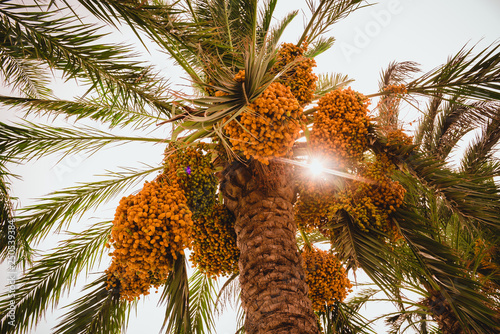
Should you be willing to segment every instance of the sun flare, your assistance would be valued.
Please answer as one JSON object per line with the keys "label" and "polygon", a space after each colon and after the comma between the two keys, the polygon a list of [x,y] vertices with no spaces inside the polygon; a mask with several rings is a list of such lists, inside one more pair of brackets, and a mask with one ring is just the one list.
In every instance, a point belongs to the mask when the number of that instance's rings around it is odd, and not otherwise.
{"label": "sun flare", "polygon": [[325,169],[322,162],[319,160],[317,159],[313,159],[309,165],[309,169],[311,174],[315,177],[316,177],[322,174],[323,173]]}

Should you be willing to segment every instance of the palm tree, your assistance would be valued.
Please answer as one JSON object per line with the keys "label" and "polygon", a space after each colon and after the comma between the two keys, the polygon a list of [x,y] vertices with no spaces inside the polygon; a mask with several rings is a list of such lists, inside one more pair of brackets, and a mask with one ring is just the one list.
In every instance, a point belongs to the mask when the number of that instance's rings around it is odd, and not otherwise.
{"label": "palm tree", "polygon": [[[369,301],[369,293],[350,303],[322,301],[320,309],[312,310],[319,301],[309,299],[307,280],[316,274],[303,265],[302,257],[318,242],[328,241],[337,260],[349,269],[361,268],[401,311],[396,321],[416,328],[432,314],[443,332],[458,329],[466,333],[492,333],[498,331],[498,288],[497,257],[486,258],[490,266],[480,265],[482,256],[465,246],[478,239],[486,245],[498,245],[500,193],[494,178],[499,175],[498,162],[491,153],[498,141],[499,61],[498,43],[476,54],[465,48],[443,65],[412,80],[417,70],[414,63],[391,64],[384,73],[380,92],[365,96],[344,87],[350,81],[343,75],[313,75],[314,58],[331,47],[334,41],[325,34],[333,24],[365,5],[360,1],[308,1],[311,12],[304,30],[295,44],[278,43],[284,30],[298,12],[293,12],[275,25],[270,23],[277,0],[264,2],[236,0],[161,2],[79,0],[89,14],[112,30],[122,24],[129,26],[141,41],[152,41],[175,61],[190,78],[196,91],[193,98],[170,90],[164,77],[147,64],[137,60],[129,47],[105,44],[101,30],[74,11],[66,0],[49,2],[35,1],[30,5],[0,0],[1,23],[0,63],[5,82],[20,94],[0,97],[1,104],[44,114],[88,118],[111,126],[173,126],[170,138],[123,136],[95,129],[42,126],[34,123],[0,124],[2,237],[0,255],[25,269],[14,299],[7,292],[0,301],[0,333],[26,333],[82,272],[95,267],[111,242],[114,252],[110,269],[85,287],[85,295],[73,303],[54,333],[119,333],[126,325],[128,311],[151,286],[163,287],[162,302],[166,311],[164,330],[170,333],[209,332],[213,325],[214,307],[232,285],[239,285],[245,333],[320,333],[319,322],[327,333],[368,331],[357,311],[360,304]],[[19,163],[57,152],[93,152],[109,144],[133,142],[167,143],[164,165],[110,172],[107,179],[60,190],[13,214],[6,163]],[[83,214],[140,182],[145,176],[161,173],[138,193],[122,199],[112,222],[106,220],[70,237],[50,254],[37,257],[35,247],[52,231],[60,231]],[[416,97],[431,101],[412,143],[398,124],[397,106],[402,100],[411,104]],[[46,86],[52,69],[89,87],[85,95],[73,100],[58,100]],[[444,161],[473,124],[484,125],[484,134],[470,146],[458,171]],[[403,301],[402,288],[417,287],[429,296],[437,296],[444,312],[437,314],[435,304],[422,305],[414,313]],[[301,169],[317,156],[336,161],[338,167],[316,180],[306,179]],[[193,247],[198,271],[188,279],[184,248]],[[366,117],[367,98],[381,97],[377,120]],[[229,274],[231,278],[218,293],[213,274]],[[218,255],[231,264],[220,269],[214,259]],[[333,126],[342,127],[331,139],[319,134],[330,132]],[[212,237],[207,250],[198,236]],[[343,100],[344,115],[331,106]],[[351,125],[361,130],[350,137]],[[333,146],[338,156],[325,154]],[[424,315],[416,320],[410,314]]]}

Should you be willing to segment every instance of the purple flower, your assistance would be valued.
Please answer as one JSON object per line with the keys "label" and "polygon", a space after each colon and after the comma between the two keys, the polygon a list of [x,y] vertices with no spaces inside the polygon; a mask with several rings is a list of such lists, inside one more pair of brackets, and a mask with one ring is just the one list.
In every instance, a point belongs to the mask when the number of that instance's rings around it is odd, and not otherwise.
{"label": "purple flower", "polygon": [[192,171],[190,167],[191,166],[187,166],[185,169],[186,174],[189,175],[190,175]]}

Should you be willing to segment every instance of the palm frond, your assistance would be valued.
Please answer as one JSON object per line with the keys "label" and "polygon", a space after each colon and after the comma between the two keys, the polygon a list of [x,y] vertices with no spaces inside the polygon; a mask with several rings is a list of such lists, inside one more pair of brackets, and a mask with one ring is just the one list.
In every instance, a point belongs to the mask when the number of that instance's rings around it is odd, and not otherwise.
{"label": "palm frond", "polygon": [[190,101],[199,108],[193,111],[187,111],[175,118],[184,119],[173,132],[174,137],[187,130],[192,131],[189,137],[186,137],[188,142],[215,134],[219,135],[223,132],[219,130],[226,124],[222,121],[225,117],[229,117],[229,121],[233,120],[271,84],[276,76],[269,73],[276,50],[271,51],[264,45],[259,51],[252,47],[245,52],[245,79],[243,83],[236,82],[232,73],[228,72],[220,73],[220,77],[216,79],[218,85],[209,85],[212,89],[221,91],[228,94],[226,96],[216,97],[207,97],[195,99]]}
{"label": "palm frond", "polygon": [[418,64],[415,62],[410,61],[398,62],[393,61],[389,64],[386,69],[381,72],[381,77],[379,83],[379,88],[382,92],[386,87],[390,85],[405,84],[412,74],[419,71]]}
{"label": "palm frond", "polygon": [[[45,237],[56,224],[56,230],[59,230],[73,219],[109,200],[114,196],[124,191],[139,182],[148,175],[162,169],[164,167],[154,167],[148,166],[149,169],[140,171],[136,169],[128,168],[123,171],[110,173],[106,175],[110,179],[84,184],[53,192],[36,204],[22,209],[22,214],[16,217],[17,235],[18,238],[29,244],[36,243]],[[1,244],[1,255],[5,258],[7,249],[7,245]]]}
{"label": "palm frond", "polygon": [[461,163],[461,170],[466,173],[476,173],[481,170],[484,171],[480,174],[484,174],[486,165],[490,163],[489,167],[493,167],[490,173],[491,176],[498,176],[495,172],[500,170],[498,167],[498,161],[496,161],[497,168],[494,167],[495,162],[491,161],[495,152],[495,149],[500,139],[500,117],[490,120],[483,129],[482,133],[476,138],[476,140],[467,147]]}
{"label": "palm frond", "polygon": [[455,173],[443,168],[443,163],[435,159],[422,156],[414,151],[409,159],[405,159],[403,168],[407,168],[411,174],[428,187],[432,189],[438,197],[442,198],[451,211],[459,215],[461,218],[462,223],[467,223],[473,229],[476,224],[480,225],[487,229],[498,230],[500,226],[500,218],[498,214],[500,211],[500,196],[499,191],[495,185],[487,182],[491,176],[485,176]]}
{"label": "palm frond", "polygon": [[74,127],[70,128],[54,127],[43,125],[39,125],[26,121],[22,123],[14,123],[10,125],[0,122],[0,147],[2,147],[2,151],[0,159],[6,158],[11,162],[21,163],[56,153],[70,153],[85,152],[90,154],[99,150],[108,145],[112,144],[119,145],[134,141],[159,143],[167,141],[160,138],[120,136],[94,129],[90,127]]}
{"label": "palm frond", "polygon": [[323,96],[329,92],[336,89],[343,87],[353,82],[355,80],[349,78],[348,75],[337,73],[333,73],[329,74],[319,74],[316,88],[315,95],[319,96]]}
{"label": "palm frond", "polygon": [[[13,220],[14,214],[13,199],[10,195],[11,190],[10,185],[9,178],[15,176],[8,172],[2,163],[0,163],[0,244],[9,245],[9,235],[13,235],[15,237],[16,232],[15,228],[14,219]],[[19,242],[14,239],[15,242]]]}
{"label": "palm frond", "polygon": [[239,284],[239,279],[238,281],[239,274],[233,274],[228,278],[219,291],[215,303],[215,309],[220,313],[222,313],[226,307],[230,306],[234,306],[240,303],[240,292],[241,288]]}
{"label": "palm frond", "polygon": [[[52,91],[48,88],[49,78],[40,61],[36,61],[31,59],[20,58],[8,53],[10,52],[4,46],[7,41],[4,40],[0,42],[0,73],[6,86],[18,91],[28,97],[37,98],[50,95]],[[0,33],[5,30],[0,20]]]}
{"label": "palm frond", "polygon": [[59,324],[53,330],[52,334],[89,334],[93,333],[100,334],[119,334],[125,331],[131,306],[134,305],[124,300],[120,300],[118,291],[107,289],[107,276],[103,275],[84,287],[85,295],[66,307],[70,309],[61,319]]}
{"label": "palm frond", "polygon": [[[401,334],[406,333],[408,329],[418,330],[418,333],[428,334],[428,327],[427,312],[419,308],[415,308],[415,309],[403,311],[396,312],[386,315],[385,323],[389,328],[388,334]],[[406,324],[405,328],[403,326]]]}
{"label": "palm frond", "polygon": [[454,56],[449,59],[447,63],[423,75],[419,78],[407,84],[408,93],[415,94],[440,97],[445,95],[453,97],[458,96],[467,99],[480,99],[494,101],[500,100],[500,52],[499,50],[500,44],[495,43],[481,51],[476,55],[473,55],[474,46],[469,49],[463,48]]}
{"label": "palm frond", "polygon": [[428,103],[427,108],[422,118],[420,119],[418,127],[414,134],[414,143],[419,146],[421,146],[423,150],[429,149],[429,143],[433,141],[431,139],[433,131],[436,118],[444,101],[440,96],[433,96]]}
{"label": "palm frond", "polygon": [[177,259],[173,269],[170,273],[159,303],[166,303],[166,314],[162,330],[165,328],[165,333],[194,334],[200,334],[209,333],[213,331],[215,327],[214,314],[215,316],[215,298],[217,294],[217,286],[216,281],[197,270],[187,279],[185,258],[182,256]]}
{"label": "palm frond", "polygon": [[332,245],[341,261],[346,262],[348,268],[356,269],[361,268],[370,278],[375,283],[388,295],[394,296],[398,294],[398,278],[394,270],[393,265],[396,261],[393,252],[383,240],[384,236],[374,230],[368,233],[360,230],[356,225],[348,213],[341,210],[327,226],[335,237],[332,241]]}
{"label": "palm frond", "polygon": [[360,314],[357,310],[347,303],[336,302],[334,305],[327,307],[327,311],[319,315],[320,322],[321,322],[324,329],[324,333],[327,334],[343,333],[347,334],[360,333],[376,333],[370,326],[368,320]]}
{"label": "palm frond", "polygon": [[323,53],[332,47],[335,41],[335,37],[327,37],[319,36],[316,41],[310,45],[306,53],[305,52],[305,56],[310,58],[314,58]]}
{"label": "palm frond", "polygon": [[287,14],[276,26],[271,28],[269,34],[268,32],[269,44],[272,48],[273,47],[277,45],[285,30],[291,22],[297,15],[299,11],[291,11],[293,12]]}
{"label": "palm frond", "polygon": [[217,293],[217,287],[216,280],[202,273],[198,269],[189,277],[189,304],[190,320],[192,324],[192,333],[199,334],[211,333],[215,327],[214,315],[215,307],[215,300]]}
{"label": "palm frond", "polygon": [[344,302],[337,302],[333,305],[327,307],[326,312],[322,312],[318,314],[319,320],[324,330],[323,333],[328,334],[343,333],[347,334],[356,333],[376,333],[370,326],[370,321],[359,313],[360,309],[379,291],[375,289],[365,289],[356,294],[354,297],[350,297],[348,301]]}
{"label": "palm frond", "polygon": [[475,129],[487,123],[489,119],[493,119],[498,118],[500,107],[498,103],[490,102],[473,102],[469,104],[458,101],[446,102],[442,110],[439,114],[434,127],[433,136],[429,138],[433,142],[425,142],[426,152],[433,155],[437,158],[445,161],[450,152],[457,147],[457,143],[462,139],[464,135]]}
{"label": "palm frond", "polygon": [[168,278],[161,296],[159,304],[165,304],[165,318],[161,330],[165,329],[165,333],[172,334],[187,334],[191,333],[192,328],[192,324],[190,320],[189,301],[189,286],[187,272],[187,264],[184,256],[179,256],[175,262],[172,270],[169,274]]}
{"label": "palm frond", "polygon": [[84,24],[71,15],[60,15],[61,11],[69,12],[69,8],[60,8],[54,11],[49,10],[44,4],[27,5],[4,1],[0,7],[0,12],[3,16],[2,28],[6,33],[7,39],[13,42],[3,47],[13,46],[8,50],[22,52],[22,58],[43,60],[51,67],[61,70],[66,78],[78,78],[90,80],[92,88],[98,90],[103,96],[107,94],[124,99],[144,100],[168,115],[172,106],[157,95],[161,92],[152,89],[152,85],[158,85],[158,80],[151,74],[151,70],[142,66],[138,62],[133,60],[135,55],[127,47],[116,45],[107,45],[97,43],[106,35],[99,33],[99,28],[92,24]]}
{"label": "palm frond", "polygon": [[[130,27],[137,37],[142,41],[145,35],[155,42],[178,63],[195,82],[201,81],[197,70],[201,65],[199,54],[200,43],[205,42],[211,43],[215,35],[213,21],[199,18],[195,6],[191,1],[186,1],[188,9],[184,8],[178,1],[168,4],[164,3],[158,4],[138,4],[132,1],[112,1],[104,2],[97,0],[78,0],[84,7],[101,20],[116,27],[123,23]],[[71,4],[66,0],[61,0],[69,6]],[[185,20],[191,15],[191,20]]]}
{"label": "palm frond", "polygon": [[277,0],[266,0],[263,5],[263,9],[259,10],[259,23],[258,35],[257,39],[262,42],[263,42],[266,37],[270,31],[271,27],[271,23],[273,18],[273,14],[276,8]]}
{"label": "palm frond", "polygon": [[377,122],[381,129],[386,132],[400,129],[399,120],[399,112],[402,95],[393,93],[388,88],[393,85],[405,85],[407,81],[413,73],[418,71],[417,63],[406,61],[408,62],[391,62],[386,69],[382,71],[380,80],[379,81],[379,91],[384,94],[380,99],[377,105],[377,109],[378,113]]}
{"label": "palm frond", "polygon": [[146,106],[138,102],[133,107],[125,104],[121,101],[102,98],[84,99],[73,101],[54,99],[45,99],[25,98],[0,95],[0,103],[9,107],[15,107],[24,110],[28,113],[35,111],[40,115],[54,116],[54,118],[61,115],[67,118],[74,116],[78,120],[87,118],[104,123],[108,123],[110,128],[118,126],[123,127],[131,124],[135,129],[145,128],[169,120],[166,118],[162,117],[160,112],[156,115],[146,110]]}
{"label": "palm frond", "polygon": [[297,44],[297,45],[301,45],[303,41],[313,42],[319,37],[325,34],[333,24],[346,17],[353,12],[358,9],[368,6],[369,5],[362,5],[363,0],[341,0],[337,1],[321,0],[317,2],[314,0],[306,0],[307,4],[312,15]]}
{"label": "palm frond", "polygon": [[472,329],[478,333],[491,333],[500,329],[493,319],[494,311],[487,306],[492,305],[490,300],[480,292],[480,285],[466,275],[466,269],[461,266],[459,258],[453,254],[452,250],[447,246],[432,239],[429,235],[429,224],[421,224],[427,220],[408,208],[399,208],[394,216],[407,243],[420,264],[417,268],[422,268],[426,283],[433,290],[439,291],[446,302],[451,308],[464,329]]}
{"label": "palm frond", "polygon": [[47,309],[56,306],[63,293],[73,286],[74,281],[83,270],[88,270],[101,260],[104,249],[104,245],[107,241],[111,230],[112,224],[106,221],[94,225],[83,233],[68,233],[73,237],[63,242],[49,254],[45,255],[16,282],[15,313],[16,327],[8,326],[8,319],[7,315],[10,309],[11,297],[7,294],[2,295],[0,302],[0,333],[27,333],[33,328],[39,318],[44,315]]}

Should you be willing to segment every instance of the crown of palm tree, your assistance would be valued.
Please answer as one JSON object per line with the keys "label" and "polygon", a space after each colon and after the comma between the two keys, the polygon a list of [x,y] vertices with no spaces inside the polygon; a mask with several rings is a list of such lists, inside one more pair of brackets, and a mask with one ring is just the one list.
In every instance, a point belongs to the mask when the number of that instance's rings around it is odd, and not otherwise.
{"label": "crown of palm tree", "polygon": [[[277,0],[264,1],[229,0],[164,2],[150,1],[78,0],[88,14],[104,26],[98,26],[73,9],[71,1],[34,1],[30,4],[0,0],[0,70],[5,84],[18,92],[9,96],[0,95],[0,104],[34,114],[90,119],[114,127],[130,126],[137,130],[157,125],[172,126],[172,137],[122,136],[88,127],[56,127],[27,122],[0,124],[0,256],[14,262],[26,271],[16,283],[15,326],[9,325],[12,297],[7,293],[0,298],[0,333],[28,333],[49,308],[57,307],[61,294],[71,289],[76,278],[96,268],[106,252],[105,246],[113,226],[111,221],[100,222],[80,233],[69,233],[67,239],[51,252],[37,257],[36,248],[51,232],[64,230],[88,211],[131,189],[146,177],[164,170],[164,166],[147,166],[142,170],[130,168],[107,173],[105,180],[85,183],[53,192],[34,204],[14,211],[8,179],[15,176],[6,168],[55,153],[95,152],[108,145],[132,142],[171,143],[165,155],[201,142],[210,142],[209,148],[220,171],[228,160],[246,160],[232,145],[223,128],[232,121],[236,121],[272,85],[301,63],[296,60],[275,71],[282,33],[298,12],[291,12],[275,25],[272,19]],[[392,63],[382,74],[380,91],[366,96],[372,98],[379,96],[378,117],[369,125],[369,155],[385,154],[396,167],[389,176],[406,188],[405,202],[388,217],[401,239],[391,243],[386,232],[371,227],[369,233],[360,228],[349,210],[338,210],[324,221],[322,232],[301,230],[296,239],[300,247],[328,241],[339,259],[350,269],[361,268],[399,309],[388,318],[395,333],[406,327],[427,331],[426,322],[430,315],[442,326],[431,301],[439,301],[464,333],[493,333],[499,330],[498,319],[499,300],[498,257],[485,257],[483,245],[499,245],[500,195],[496,179],[500,174],[500,163],[493,153],[500,137],[500,55],[498,42],[481,51],[465,47],[441,66],[414,79],[419,70],[414,62]],[[215,312],[240,294],[236,273],[219,290],[215,280],[198,271],[188,278],[185,256],[177,257],[163,286],[161,302],[166,312],[162,330],[169,333],[208,333],[214,328]],[[85,295],[71,304],[53,333],[118,333],[125,329],[129,313],[136,303],[122,300],[118,289],[108,289],[106,273],[84,287]],[[312,59],[334,45],[334,39],[325,35],[334,23],[368,4],[354,0],[307,0],[310,14],[296,46],[310,45],[304,57]],[[143,43],[151,41],[185,71],[197,92],[189,97],[170,89],[168,81],[147,62],[139,60],[131,46],[104,43],[108,30],[129,26]],[[367,290],[348,302],[337,302],[317,314],[325,333],[373,332],[358,311],[378,290]],[[297,141],[287,162],[297,163],[312,151],[307,142],[318,108],[314,103],[327,94],[346,85],[352,80],[341,74],[319,74],[313,102],[304,106],[307,126],[300,135],[306,142]],[[411,144],[393,143],[388,133],[402,128],[398,120],[398,103],[413,104],[416,97],[428,101]],[[70,100],[59,100],[48,87],[52,70],[88,88],[83,96]],[[475,139],[469,141],[458,167],[454,168],[446,161],[475,128],[482,128]],[[428,302],[404,301],[404,288],[418,293]],[[395,85],[404,85],[405,93],[394,92]],[[11,222],[15,222],[15,240],[12,236]],[[234,77],[244,70],[244,80]]]}

